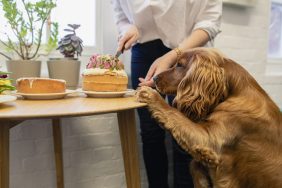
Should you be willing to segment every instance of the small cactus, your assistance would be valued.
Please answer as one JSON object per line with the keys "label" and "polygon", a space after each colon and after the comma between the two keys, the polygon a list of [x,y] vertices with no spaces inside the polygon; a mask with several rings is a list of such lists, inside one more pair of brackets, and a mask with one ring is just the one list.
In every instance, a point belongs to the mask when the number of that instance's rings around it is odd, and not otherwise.
{"label": "small cactus", "polygon": [[75,30],[79,28],[80,26],[81,25],[73,24],[68,24],[68,26],[72,29],[64,29],[64,31],[71,32],[73,33],[69,34],[66,35],[59,41],[57,50],[58,50],[67,58],[74,58],[75,54],[76,54],[78,58],[79,55],[80,57],[83,50],[82,42],[83,42],[80,37],[77,36]]}

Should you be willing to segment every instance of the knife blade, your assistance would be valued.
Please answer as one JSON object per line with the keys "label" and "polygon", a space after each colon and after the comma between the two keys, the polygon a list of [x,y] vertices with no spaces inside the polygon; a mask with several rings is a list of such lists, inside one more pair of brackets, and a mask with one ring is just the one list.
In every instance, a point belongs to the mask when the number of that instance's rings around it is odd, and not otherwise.
{"label": "knife blade", "polygon": [[124,50],[124,47],[122,47],[122,49],[116,52],[115,57],[116,58],[118,58],[122,53],[123,55]]}

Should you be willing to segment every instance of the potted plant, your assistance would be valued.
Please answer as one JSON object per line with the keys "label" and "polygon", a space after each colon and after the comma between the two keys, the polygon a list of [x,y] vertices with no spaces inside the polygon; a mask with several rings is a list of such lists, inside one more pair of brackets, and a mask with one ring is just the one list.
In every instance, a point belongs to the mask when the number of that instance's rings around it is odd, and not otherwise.
{"label": "potted plant", "polygon": [[[32,76],[33,77],[40,77],[41,61],[37,60],[42,47],[44,46],[46,51],[51,51],[51,49],[55,48],[57,44],[58,24],[56,23],[51,23],[52,25],[49,39],[46,45],[42,45],[42,40],[44,27],[46,22],[50,16],[51,11],[56,5],[53,0],[40,0],[29,2],[25,0],[21,1],[22,5],[17,4],[20,1],[12,0],[0,0],[0,5],[3,9],[4,15],[7,21],[7,27],[9,27],[11,31],[4,32],[4,37],[0,39],[0,45],[6,48],[6,53],[0,50],[0,55],[4,56],[7,60],[6,63],[8,71],[13,73],[10,75],[13,80],[15,80],[20,77]],[[18,7],[23,7],[21,9]]]}
{"label": "potted plant", "polygon": [[81,62],[77,59],[79,55],[80,57],[83,50],[82,42],[81,38],[76,35],[76,28],[77,30],[80,26],[81,25],[73,24],[68,24],[68,28],[64,29],[64,31],[69,32],[71,32],[70,33],[66,35],[59,41],[57,51],[58,49],[62,55],[63,53],[64,57],[65,58],[52,58],[48,61],[47,62],[49,74],[49,78],[62,79],[66,80],[66,84],[69,89],[76,89],[78,85],[80,72],[80,66]]}

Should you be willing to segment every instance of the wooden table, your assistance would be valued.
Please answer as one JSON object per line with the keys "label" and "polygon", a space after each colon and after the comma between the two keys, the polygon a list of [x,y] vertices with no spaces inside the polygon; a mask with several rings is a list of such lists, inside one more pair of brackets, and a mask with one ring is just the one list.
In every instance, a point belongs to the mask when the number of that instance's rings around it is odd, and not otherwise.
{"label": "wooden table", "polygon": [[[87,98],[83,96],[72,96],[64,99],[50,100],[18,100],[13,102],[5,103],[0,105],[0,188],[9,188],[9,129],[17,125],[25,120],[33,119],[48,118],[52,119],[55,157],[56,166],[57,188],[64,188],[63,160],[62,153],[62,142],[60,122],[60,118],[65,117],[86,116],[100,114],[112,113],[116,112],[117,113],[120,136],[123,154],[124,164],[127,186],[129,188],[140,188],[140,178],[137,143],[136,136],[136,130],[134,109],[145,106],[145,104],[136,102],[134,97],[110,98]],[[95,126],[95,122],[93,122],[93,126]]]}

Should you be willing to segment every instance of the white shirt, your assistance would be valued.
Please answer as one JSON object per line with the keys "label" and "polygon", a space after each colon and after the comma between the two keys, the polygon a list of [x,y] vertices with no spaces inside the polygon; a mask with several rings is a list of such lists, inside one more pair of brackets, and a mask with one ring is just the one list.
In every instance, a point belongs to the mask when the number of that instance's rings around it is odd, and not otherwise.
{"label": "white shirt", "polygon": [[160,38],[166,46],[170,48],[175,48],[196,29],[203,29],[209,34],[210,40],[210,45],[215,37],[220,31],[220,22],[222,11],[222,0],[111,0],[114,8],[116,22],[120,34],[124,33],[129,25],[132,24],[136,25],[141,35],[141,36],[138,42],[142,43]]}

